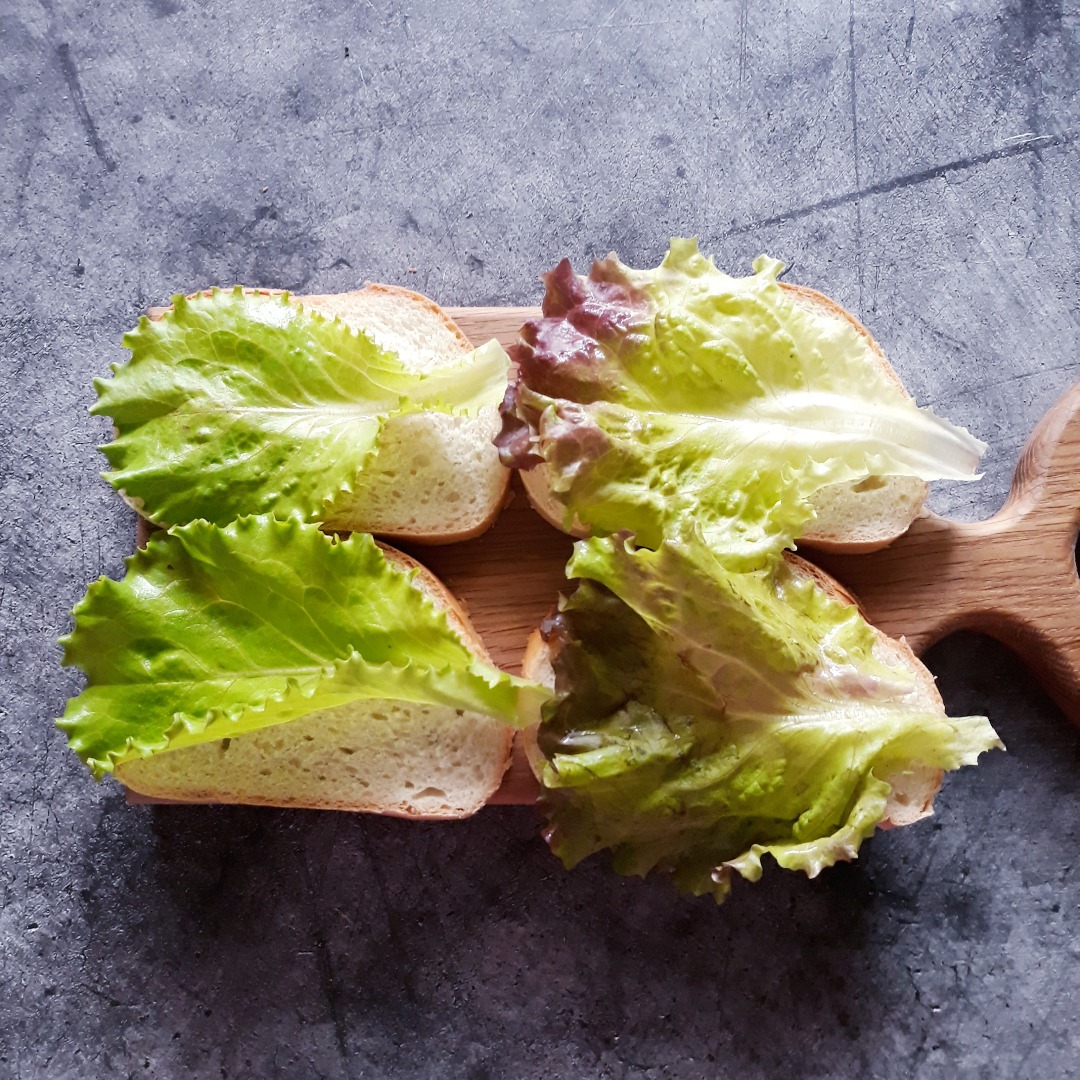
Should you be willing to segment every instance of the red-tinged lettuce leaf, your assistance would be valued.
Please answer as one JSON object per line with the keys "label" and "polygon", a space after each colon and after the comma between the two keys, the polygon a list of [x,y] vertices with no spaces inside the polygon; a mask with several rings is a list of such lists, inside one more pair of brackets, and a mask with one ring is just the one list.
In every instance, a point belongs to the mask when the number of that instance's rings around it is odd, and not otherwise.
{"label": "red-tinged lettuce leaf", "polygon": [[847,321],[799,306],[777,283],[780,263],[760,258],[751,277],[739,279],[724,274],[688,240],[675,240],[659,269],[641,272],[624,266],[613,256],[595,263],[588,277],[577,277],[566,260],[548,275],[543,317],[526,324],[514,355],[519,372],[502,405],[504,427],[497,440],[504,463],[524,470],[541,466],[569,526],[575,519],[599,535],[628,529],[649,548],[694,524],[730,565],[746,569],[762,565],[793,542],[813,516],[811,497],[824,486],[874,476],[970,479],[985,447],[970,435],[916,406],[882,369],[863,338]]}
{"label": "red-tinged lettuce leaf", "polygon": [[812,580],[781,561],[771,570],[733,574],[701,542],[666,542],[656,551],[636,549],[623,537],[580,542],[568,570],[580,583],[545,630],[556,654],[556,698],[545,708],[537,742],[546,762],[541,774],[552,848],[569,867],[598,850],[610,850],[616,871],[626,874],[668,873],[680,890],[724,899],[733,871],[756,881],[765,853],[782,866],[814,875],[837,860],[855,858],[861,843],[884,817],[891,778],[919,764],[948,770],[974,763],[981,751],[1002,745],[984,717],[946,718],[921,696],[911,671],[875,649],[875,635],[854,608],[830,597]]}

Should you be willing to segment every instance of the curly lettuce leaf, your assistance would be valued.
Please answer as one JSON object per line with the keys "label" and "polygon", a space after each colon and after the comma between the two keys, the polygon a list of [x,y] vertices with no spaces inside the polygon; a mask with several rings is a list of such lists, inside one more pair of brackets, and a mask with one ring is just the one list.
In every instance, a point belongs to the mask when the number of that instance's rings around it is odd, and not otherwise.
{"label": "curly lettuce leaf", "polygon": [[695,240],[675,240],[659,268],[649,271],[629,269],[612,256],[595,264],[588,278],[577,277],[566,260],[547,276],[543,317],[526,324],[515,356],[520,372],[503,405],[504,426],[497,441],[504,464],[527,469],[543,464],[554,496],[563,504],[567,526],[576,518],[598,535],[629,529],[648,548],[694,523],[731,566],[758,567],[793,542],[813,517],[811,497],[824,486],[872,476],[908,475],[924,479],[972,479],[985,444],[914,404],[884,371],[854,324],[799,304],[776,280],[782,265],[762,256],[750,278],[731,278],[699,253]]}
{"label": "curly lettuce leaf", "polygon": [[414,575],[390,564],[369,535],[335,538],[299,521],[250,516],[222,528],[200,520],[154,536],[145,549],[130,557],[123,580],[98,579],[75,608],[75,629],[62,640],[65,664],[81,666],[87,677],[86,689],[71,701],[58,725],[97,779],[129,759],[249,732],[360,699],[387,699],[448,705],[521,724],[548,695],[538,685],[509,676],[477,658],[451,627],[444,612],[411,583]]}
{"label": "curly lettuce leaf", "polygon": [[756,881],[764,855],[811,876],[838,860],[855,858],[861,843],[884,817],[891,778],[918,764],[950,770],[975,762],[981,751],[1002,745],[985,717],[946,718],[921,699],[911,671],[875,649],[875,634],[853,606],[838,601],[785,561],[756,573],[733,573],[700,541],[667,541],[655,551],[636,549],[623,537],[591,540],[578,544],[567,573],[581,582],[546,629],[555,650],[556,698],[546,706],[537,740],[546,760],[541,776],[552,848],[568,867],[600,849],[610,849],[618,873],[667,872],[682,891],[725,898],[733,871]]}
{"label": "curly lettuce leaf", "polygon": [[104,477],[158,524],[180,524],[201,518],[221,525],[248,513],[300,514],[305,521],[322,521],[336,500],[352,491],[354,481],[376,451],[381,430],[388,417],[408,411],[436,410],[467,414],[498,403],[505,389],[508,357],[495,340],[464,356],[458,364],[426,374],[410,373],[397,357],[339,320],[306,310],[285,295],[251,295],[238,288],[191,297],[175,296],[172,308],[158,321],[145,318],[123,339],[132,354],[127,364],[113,366],[114,378],[95,382],[99,397],[91,412],[112,416],[116,430],[115,441],[102,447],[111,468]]}

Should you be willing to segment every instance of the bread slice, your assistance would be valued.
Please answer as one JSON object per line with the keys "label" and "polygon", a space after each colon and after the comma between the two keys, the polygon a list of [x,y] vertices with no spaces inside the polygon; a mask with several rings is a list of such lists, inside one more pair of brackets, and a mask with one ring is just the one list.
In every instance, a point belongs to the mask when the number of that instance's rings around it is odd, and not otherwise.
{"label": "bread slice", "polygon": [[[878,828],[886,829],[911,824],[933,814],[933,801],[942,783],[943,769],[914,762],[907,770],[883,777],[891,786],[884,818]],[[933,676],[914,654],[904,639],[892,639],[875,629],[874,657],[888,666],[906,668],[915,679],[910,699],[913,706],[945,715],[944,705]],[[532,633],[527,643],[522,664],[523,676],[555,689],[554,655],[538,629]],[[854,597],[842,586],[818,567],[789,553],[785,557],[796,571],[812,579],[831,596],[841,602],[858,606]],[[536,738],[537,727],[533,726],[518,734],[520,746],[538,779],[545,762]]]}
{"label": "bread slice", "polygon": [[[865,479],[824,487],[811,499],[817,516],[801,541],[811,547],[826,551],[869,552],[882,549],[905,532],[920,513],[929,489],[927,482],[911,476],[870,476]],[[781,283],[781,287],[798,305],[824,317],[842,319],[851,325],[865,341],[870,355],[878,362],[884,374],[911,400],[901,380],[887,359],[881,346],[858,320],[838,304],[816,290],[800,285]]]}
{"label": "bread slice", "polygon": [[[430,819],[465,818],[482,807],[499,786],[509,762],[513,731],[508,725],[487,716],[443,706],[374,699],[322,710],[288,722],[232,738],[174,750],[127,762],[116,768],[117,778],[134,792],[157,799],[197,803],[224,803],[345,810]],[[420,567],[414,583],[446,612],[452,626],[480,659],[490,658],[462,608],[436,577],[405,554],[384,546],[388,560],[405,571]]]}
{"label": "bread slice", "polygon": [[[501,463],[492,441],[500,426],[497,404],[469,417],[422,411],[390,418],[382,430],[378,453],[357,479],[352,493],[339,499],[323,524],[330,530],[370,532],[383,537],[423,544],[453,543],[478,536],[492,526],[506,498],[510,472]],[[457,363],[473,347],[460,329],[433,301],[407,289],[379,284],[370,284],[349,293],[292,297],[304,307],[341,320],[371,337],[379,346],[397,354],[407,369],[421,373]],[[248,289],[251,294],[272,295],[282,290]],[[151,318],[160,318],[166,307],[151,310]]]}
{"label": "bread slice", "polygon": [[[826,551],[869,552],[883,548],[905,532],[921,511],[929,486],[918,478],[902,476],[872,477],[823,488],[811,499],[817,516],[800,541],[808,546]],[[808,287],[781,283],[781,287],[795,303],[823,317],[844,319],[864,338],[869,353],[892,382],[910,398],[880,346],[861,323],[828,297]],[[540,465],[521,475],[530,502],[540,515],[557,528],[562,528],[564,507],[552,493],[546,465]],[[571,533],[579,537],[588,536],[588,528],[575,520]]]}
{"label": "bread slice", "polygon": [[[428,411],[392,417],[384,427],[377,456],[361,474],[352,494],[339,502],[325,525],[332,529],[367,531],[393,539],[405,539],[420,543],[449,543],[474,538],[492,526],[506,497],[511,472],[502,465],[492,441],[500,428],[498,409],[494,404],[472,418]],[[473,347],[463,333],[437,305],[419,294],[394,286],[372,285],[346,294],[297,297],[304,306],[338,318],[371,336],[379,346],[395,352],[410,371],[425,372],[456,362]]]}

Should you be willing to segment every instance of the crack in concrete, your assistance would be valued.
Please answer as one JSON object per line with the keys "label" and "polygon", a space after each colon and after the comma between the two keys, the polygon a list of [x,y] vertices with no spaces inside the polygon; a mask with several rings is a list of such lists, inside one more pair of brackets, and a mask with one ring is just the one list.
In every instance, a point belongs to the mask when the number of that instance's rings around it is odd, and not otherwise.
{"label": "crack in concrete", "polygon": [[117,162],[107,151],[101,139],[95,123],[89,111],[76,66],[67,43],[63,43],[58,46],[56,51],[64,77],[72,97],[77,117],[96,155],[105,167],[106,171],[111,172],[117,168]]}
{"label": "crack in concrete", "polygon": [[[855,43],[855,17],[854,0],[849,0],[848,44],[849,103],[851,125],[852,159],[856,193],[861,192],[861,178],[859,144],[859,127],[857,101],[857,81]],[[863,237],[861,207],[861,194],[857,194],[855,201],[856,220],[855,225],[855,252],[857,272],[859,303],[859,310],[865,310],[864,290]]]}
{"label": "crack in concrete", "polygon": [[769,218],[752,221],[735,227],[723,234],[722,239],[778,224],[800,219],[821,211],[861,202],[865,198],[888,194],[896,190],[912,187],[959,172],[967,171],[994,161],[1031,153],[1039,154],[1046,149],[1070,145],[1076,138],[1074,133],[1026,137],[1010,145],[893,177],[887,180],[789,210]]}

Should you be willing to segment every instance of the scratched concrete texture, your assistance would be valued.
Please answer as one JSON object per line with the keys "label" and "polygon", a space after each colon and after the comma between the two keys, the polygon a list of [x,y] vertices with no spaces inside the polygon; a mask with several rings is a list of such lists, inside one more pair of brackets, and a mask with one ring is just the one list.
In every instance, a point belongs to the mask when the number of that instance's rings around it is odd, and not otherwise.
{"label": "scratched concrete texture", "polygon": [[694,234],[733,271],[766,250],[867,320],[916,396],[991,442],[983,481],[934,494],[937,509],[976,519],[999,506],[1026,433],[1080,372],[1077,350],[1080,13],[1058,2],[584,3],[372,2],[155,0],[115,5],[13,0],[0,8],[0,314],[2,721],[0,728],[0,1077],[772,1078],[1072,1077],[1080,1071],[1080,737],[1006,650],[980,637],[951,638],[929,655],[951,711],[989,713],[1010,748],[947,780],[932,821],[872,839],[859,861],[810,880],[773,869],[722,906],[677,897],[664,882],[617,879],[600,857],[567,874],[546,851],[530,809],[492,809],[454,825],[244,808],[129,808],[114,784],[94,785],[51,725],[81,678],[58,664],[71,607],[94,577],[119,574],[132,542],[133,517],[98,476],[106,424],[87,415],[94,377],[125,356],[119,339],[145,309],[178,291],[235,282],[333,292],[369,279],[414,286],[446,304],[536,303],[539,273],[566,254],[580,267],[613,247],[631,264],[654,265],[672,234]]}

